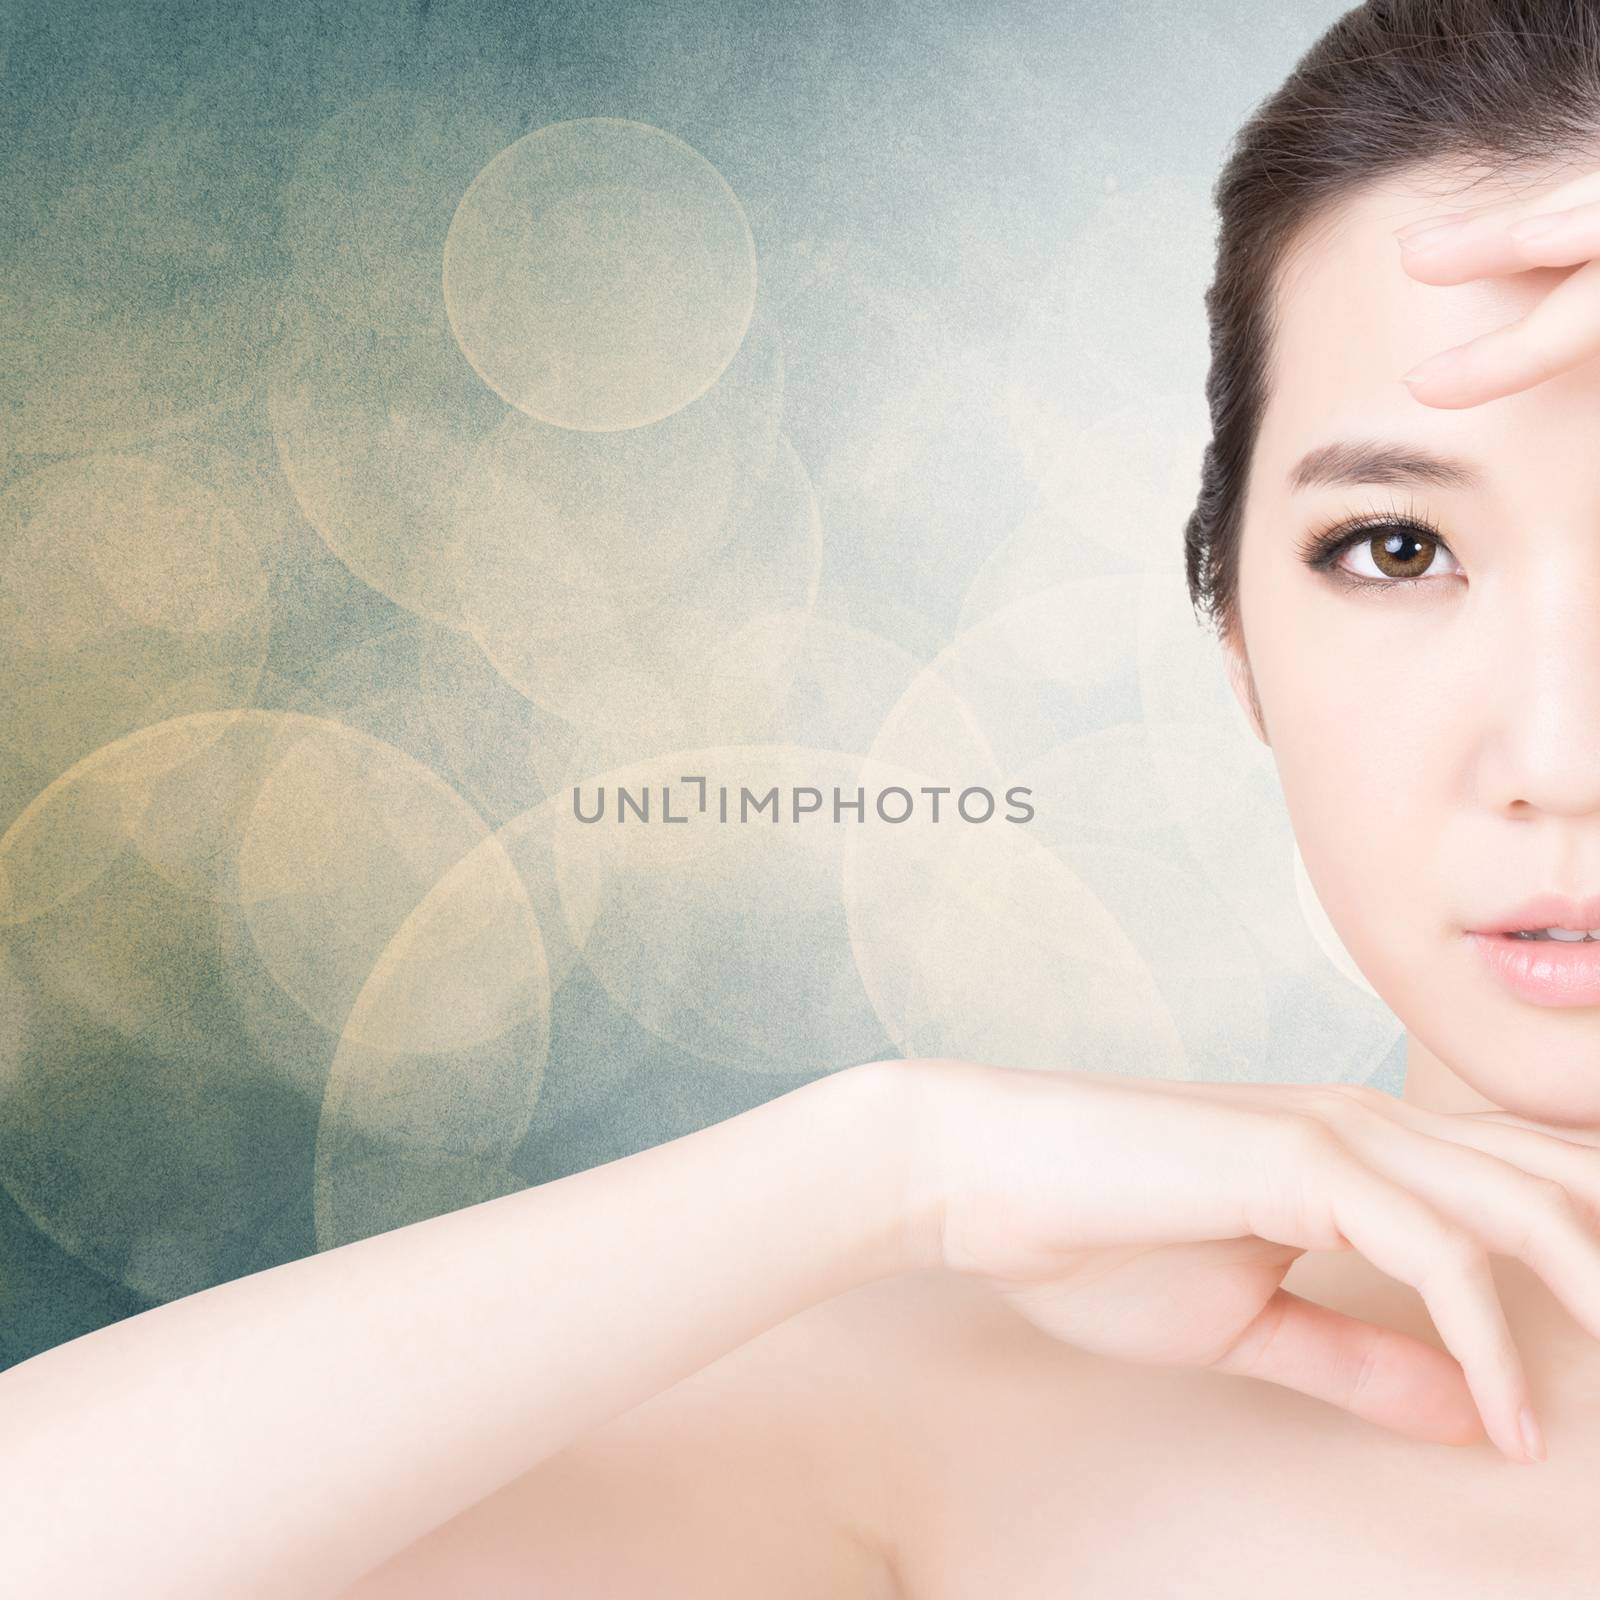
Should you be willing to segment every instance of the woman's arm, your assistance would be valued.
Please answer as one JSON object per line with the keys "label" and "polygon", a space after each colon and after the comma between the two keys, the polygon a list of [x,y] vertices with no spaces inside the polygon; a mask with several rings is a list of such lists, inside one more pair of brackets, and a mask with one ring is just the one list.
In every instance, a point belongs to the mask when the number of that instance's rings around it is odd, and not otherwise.
{"label": "woman's arm", "polygon": [[104,1593],[164,1600],[332,1596],[370,1568],[569,1443],[806,1307],[874,1279],[938,1264],[939,1204],[922,1159],[927,1095],[913,1066],[892,1061],[845,1069],[700,1131],[584,1172],[222,1284],[67,1342],[0,1373],[0,1535],[9,1593],[23,1600]]}

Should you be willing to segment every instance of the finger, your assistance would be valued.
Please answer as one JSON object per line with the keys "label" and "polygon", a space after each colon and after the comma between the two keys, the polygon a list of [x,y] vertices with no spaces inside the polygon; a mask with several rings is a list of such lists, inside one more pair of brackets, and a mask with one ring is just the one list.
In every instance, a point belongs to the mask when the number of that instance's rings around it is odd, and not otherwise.
{"label": "finger", "polygon": [[[1369,1167],[1406,1188],[1490,1250],[1525,1260],[1591,1335],[1600,1338],[1600,1244],[1587,1206],[1558,1180],[1469,1145],[1435,1137],[1381,1118],[1354,1119],[1338,1129],[1339,1140]],[[1559,1151],[1532,1151],[1532,1159],[1553,1164],[1562,1158]]]}
{"label": "finger", "polygon": [[1592,1152],[1600,1149],[1600,1127],[1548,1123],[1495,1108],[1469,1112],[1436,1112],[1360,1083],[1272,1084],[1149,1079],[1140,1081],[1151,1087],[1261,1108],[1264,1095],[1283,1094],[1294,1107],[1325,1117],[1341,1131],[1352,1116],[1364,1111],[1393,1119],[1414,1130],[1481,1150],[1535,1173],[1557,1180],[1600,1217],[1600,1162]]}
{"label": "finger", "polygon": [[1600,353],[1600,260],[1579,268],[1547,294],[1523,318],[1428,359],[1403,377],[1413,395],[1422,403],[1444,409],[1459,409],[1525,389]]}
{"label": "finger", "polygon": [[1540,263],[1525,258],[1511,229],[1538,220],[1524,209],[1502,208],[1397,237],[1402,265],[1410,277],[1431,285],[1457,284],[1479,278],[1525,271]]}
{"label": "finger", "polygon": [[[1308,1085],[1263,1085],[1256,1088],[1283,1092],[1292,1107],[1327,1120],[1349,1143],[1351,1130],[1359,1127],[1363,1116],[1387,1118],[1415,1132],[1486,1153],[1525,1172],[1558,1182],[1583,1210],[1589,1224],[1600,1229],[1600,1128],[1550,1124],[1499,1110],[1447,1113],[1431,1111],[1365,1085],[1328,1083]],[[1263,1099],[1247,1085],[1173,1080],[1167,1087],[1176,1085],[1193,1093],[1260,1108]]]}
{"label": "finger", "polygon": [[1211,1364],[1215,1369],[1268,1381],[1298,1391],[1403,1434],[1433,1442],[1466,1445],[1484,1438],[1481,1420],[1459,1365],[1439,1350],[1407,1334],[1363,1322],[1280,1287],[1223,1358]]}
{"label": "finger", "polygon": [[1260,1110],[1273,1096],[1284,1096],[1286,1106],[1325,1118],[1341,1133],[1363,1112],[1390,1118],[1416,1131],[1485,1152],[1532,1173],[1560,1182],[1594,1217],[1600,1228],[1600,1161],[1593,1152],[1600,1150],[1600,1127],[1566,1126],[1523,1117],[1497,1108],[1472,1112],[1434,1112],[1362,1083],[1273,1084],[1157,1078],[1139,1080],[1144,1087],[1169,1093],[1215,1099]]}
{"label": "finger", "polygon": [[1562,1184],[1600,1222],[1600,1127],[1554,1124],[1520,1116],[1497,1108],[1470,1112],[1436,1112],[1359,1083],[1274,1084],[1148,1079],[1140,1081],[1151,1088],[1221,1100],[1260,1109],[1265,1095],[1283,1094],[1289,1106],[1324,1117],[1342,1133],[1361,1112],[1390,1118],[1418,1132],[1477,1149]]}
{"label": "finger", "polygon": [[1600,256],[1600,200],[1562,211],[1530,213],[1517,217],[1464,224],[1444,231],[1401,240],[1402,262],[1409,276],[1432,285],[1456,284],[1487,276],[1506,275],[1536,268],[1562,268],[1576,266]]}
{"label": "finger", "polygon": [[1561,211],[1536,213],[1512,223],[1506,228],[1506,237],[1515,251],[1528,265],[1555,267],[1577,265],[1600,256],[1600,201],[1591,201]]}
{"label": "finger", "polygon": [[[1331,1235],[1343,1236],[1382,1272],[1418,1290],[1447,1349],[1456,1357],[1491,1439],[1511,1460],[1530,1461],[1521,1439],[1521,1413],[1532,1412],[1532,1398],[1521,1360],[1510,1333],[1484,1247],[1471,1233],[1445,1217],[1406,1186],[1365,1165],[1329,1127],[1310,1118],[1294,1117],[1279,1121],[1277,1138],[1267,1141],[1266,1160],[1276,1172],[1278,1214],[1252,1218],[1252,1231],[1267,1239],[1314,1248]],[[1253,1191],[1261,1192],[1258,1174],[1251,1179]],[[1275,1186],[1267,1185],[1269,1206]]]}
{"label": "finger", "polygon": [[1397,239],[1411,239],[1426,230],[1445,225],[1469,221],[1507,221],[1521,217],[1568,209],[1592,200],[1600,200],[1600,170],[1590,170],[1531,199],[1513,198],[1472,206],[1452,208],[1417,219],[1394,230]]}
{"label": "finger", "polygon": [[1596,1154],[1600,1135],[1573,1137],[1584,1130],[1564,1130],[1504,1113],[1438,1113],[1398,1102],[1391,1114],[1401,1123],[1419,1133],[1485,1152],[1525,1171],[1559,1182],[1600,1226],[1600,1154]]}
{"label": "finger", "polygon": [[1501,1124],[1592,1148],[1600,1148],[1600,1125],[1562,1124],[1524,1117],[1497,1107],[1467,1112],[1435,1112],[1365,1083],[1348,1082],[1280,1083],[1254,1081],[1218,1081],[1151,1078],[1138,1080],[1143,1085],[1261,1107],[1264,1096],[1283,1095],[1304,1107],[1308,1098],[1326,1114],[1336,1117],[1344,1104],[1392,1116],[1449,1138],[1458,1124]]}
{"label": "finger", "polygon": [[1496,1124],[1532,1131],[1591,1149],[1600,1148],[1600,1129],[1589,1126],[1553,1124],[1500,1110],[1483,1110],[1479,1111],[1442,1114],[1450,1120],[1469,1123]]}

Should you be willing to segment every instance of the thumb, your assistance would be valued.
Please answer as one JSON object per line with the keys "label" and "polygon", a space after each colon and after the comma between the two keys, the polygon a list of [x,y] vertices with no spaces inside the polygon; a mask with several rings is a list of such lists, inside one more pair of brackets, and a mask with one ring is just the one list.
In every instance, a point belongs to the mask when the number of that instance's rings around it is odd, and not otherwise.
{"label": "thumb", "polygon": [[1485,1436],[1482,1420],[1459,1364],[1451,1357],[1411,1335],[1361,1321],[1279,1287],[1223,1357],[1210,1364],[1216,1370],[1261,1379],[1305,1393],[1398,1432],[1434,1442],[1468,1445]]}

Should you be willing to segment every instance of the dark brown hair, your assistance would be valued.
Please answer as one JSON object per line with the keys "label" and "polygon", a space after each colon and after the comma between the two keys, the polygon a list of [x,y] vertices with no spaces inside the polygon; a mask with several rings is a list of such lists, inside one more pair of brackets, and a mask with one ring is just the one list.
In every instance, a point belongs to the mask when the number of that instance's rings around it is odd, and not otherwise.
{"label": "dark brown hair", "polygon": [[1251,456],[1265,408],[1277,272],[1304,229],[1373,181],[1425,163],[1447,172],[1515,172],[1548,165],[1582,150],[1600,148],[1600,0],[1373,0],[1343,14],[1299,60],[1284,83],[1256,109],[1235,136],[1211,194],[1218,216],[1215,271],[1205,302],[1210,331],[1210,365],[1206,389],[1213,435],[1203,454],[1200,489],[1184,534],[1190,602],[1228,638],[1238,638],[1237,567],[1245,489]]}

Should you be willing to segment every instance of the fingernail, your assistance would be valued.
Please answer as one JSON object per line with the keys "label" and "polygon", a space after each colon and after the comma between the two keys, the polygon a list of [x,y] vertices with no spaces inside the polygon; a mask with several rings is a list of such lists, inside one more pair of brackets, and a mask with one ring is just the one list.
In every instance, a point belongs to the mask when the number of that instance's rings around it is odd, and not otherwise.
{"label": "fingernail", "polygon": [[1461,235],[1466,224],[1459,222],[1451,222],[1425,229],[1400,237],[1401,248],[1420,252],[1432,250],[1453,240]]}
{"label": "fingernail", "polygon": [[1439,353],[1425,360],[1403,375],[1402,382],[1409,384],[1452,375],[1464,365],[1464,352],[1458,348]]}
{"label": "fingernail", "polygon": [[1415,220],[1394,231],[1396,237],[1404,239],[1424,230],[1459,218],[1453,218],[1448,214],[1437,214]]}
{"label": "fingernail", "polygon": [[1519,1420],[1521,1436],[1525,1451],[1533,1462],[1543,1462],[1547,1457],[1546,1448],[1540,1427],[1530,1406],[1524,1405],[1521,1410]]}

